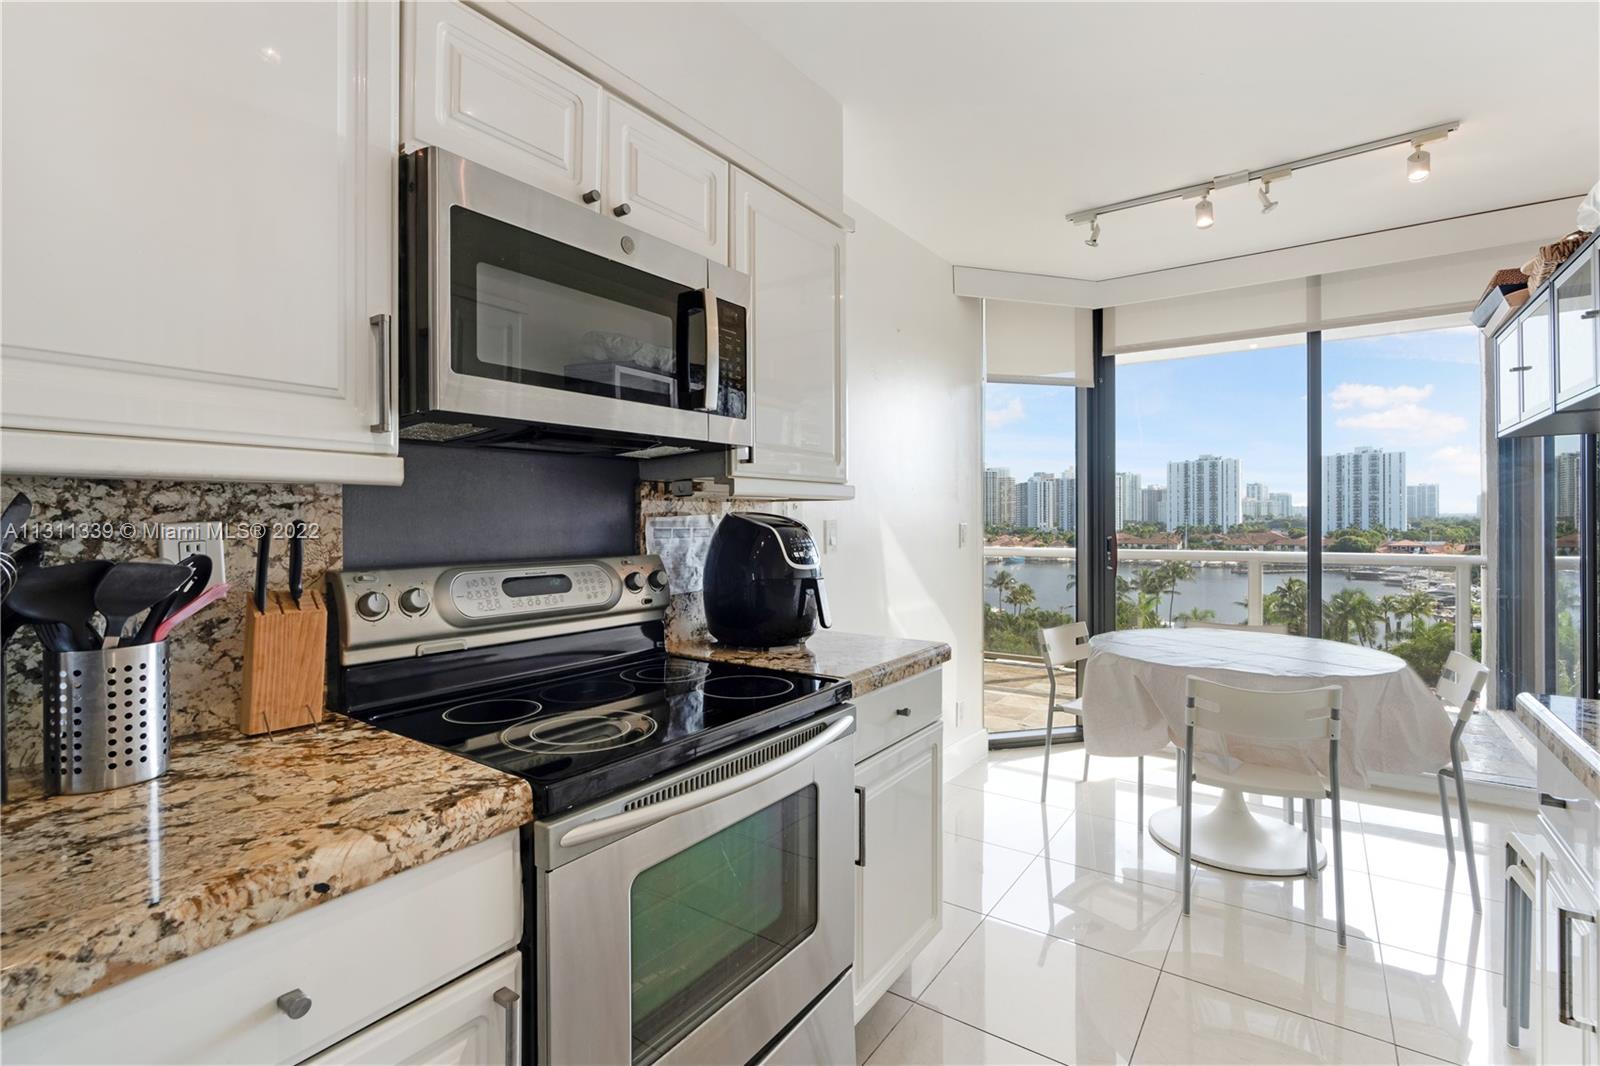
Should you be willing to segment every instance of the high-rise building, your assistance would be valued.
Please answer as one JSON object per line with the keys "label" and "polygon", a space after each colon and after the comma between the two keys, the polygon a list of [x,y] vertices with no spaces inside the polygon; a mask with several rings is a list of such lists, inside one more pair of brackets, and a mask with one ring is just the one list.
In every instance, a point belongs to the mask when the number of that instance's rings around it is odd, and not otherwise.
{"label": "high-rise building", "polygon": [[1352,452],[1328,454],[1324,458],[1323,493],[1323,524],[1326,531],[1348,528],[1370,529],[1374,527],[1402,530],[1407,527],[1407,504],[1405,488],[1405,453],[1387,451],[1363,445]]}
{"label": "high-rise building", "polygon": [[1077,483],[1075,467],[1068,467],[1060,473],[1059,500],[1059,519],[1058,528],[1066,531],[1075,530],[1077,523]]}
{"label": "high-rise building", "polygon": [[1578,512],[1580,477],[1580,453],[1569,451],[1556,454],[1555,500],[1555,517],[1559,520],[1576,521]]}
{"label": "high-rise building", "polygon": [[1119,471],[1115,476],[1115,529],[1121,531],[1127,523],[1140,521],[1142,512],[1141,483],[1141,475]]}
{"label": "high-rise building", "polygon": [[1246,519],[1262,519],[1268,517],[1266,499],[1268,492],[1266,484],[1259,482],[1250,482],[1245,485],[1241,509],[1242,517]]}
{"label": "high-rise building", "polygon": [[1421,520],[1439,517],[1439,487],[1437,483],[1423,483],[1406,486],[1406,512],[1409,525]]}
{"label": "high-rise building", "polygon": [[1185,526],[1213,526],[1225,530],[1240,523],[1240,460],[1212,455],[1202,455],[1194,460],[1168,462],[1166,505],[1166,526],[1170,531]]}
{"label": "high-rise building", "polygon": [[1164,527],[1166,519],[1166,488],[1162,486],[1147,486],[1141,490],[1141,500],[1140,521]]}
{"label": "high-rise building", "polygon": [[1267,517],[1275,519],[1291,517],[1296,513],[1291,493],[1272,492],[1267,494]]}
{"label": "high-rise building", "polygon": [[983,490],[984,522],[987,527],[1009,527],[1016,523],[1016,513],[1015,482],[1007,468],[991,467],[984,470]]}
{"label": "high-rise building", "polygon": [[1059,528],[1060,512],[1059,494],[1061,481],[1054,475],[1046,472],[1037,472],[1018,488],[1023,502],[1019,508],[1020,516],[1018,524],[1024,528],[1051,530]]}

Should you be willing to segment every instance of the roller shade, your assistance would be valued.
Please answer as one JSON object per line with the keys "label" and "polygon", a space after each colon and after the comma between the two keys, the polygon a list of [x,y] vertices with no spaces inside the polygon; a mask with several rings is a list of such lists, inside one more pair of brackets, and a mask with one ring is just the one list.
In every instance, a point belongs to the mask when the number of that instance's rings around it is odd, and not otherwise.
{"label": "roller shade", "polygon": [[993,300],[984,300],[986,373],[989,380],[1050,381],[1087,386],[1092,385],[1092,311],[1055,305]]}

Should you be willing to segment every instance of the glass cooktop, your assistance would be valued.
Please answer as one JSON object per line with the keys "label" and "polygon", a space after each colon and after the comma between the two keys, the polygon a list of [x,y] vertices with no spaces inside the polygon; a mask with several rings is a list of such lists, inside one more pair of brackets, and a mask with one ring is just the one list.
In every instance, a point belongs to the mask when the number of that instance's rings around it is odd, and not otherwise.
{"label": "glass cooktop", "polygon": [[723,748],[811,717],[848,698],[848,685],[835,679],[675,657],[658,652],[444,698],[428,696],[402,707],[364,718],[385,729],[452,751],[530,781],[537,815],[544,817],[631,787]]}

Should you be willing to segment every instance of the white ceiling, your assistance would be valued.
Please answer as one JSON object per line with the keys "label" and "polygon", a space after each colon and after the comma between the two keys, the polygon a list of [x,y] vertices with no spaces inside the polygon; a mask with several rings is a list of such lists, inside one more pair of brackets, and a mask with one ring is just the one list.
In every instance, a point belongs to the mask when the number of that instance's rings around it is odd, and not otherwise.
{"label": "white ceiling", "polygon": [[[743,3],[729,5],[742,20],[844,105],[846,194],[956,264],[1093,279],[1111,278],[1584,193],[1600,176],[1600,6],[1592,3],[1237,4]],[[1281,206],[1262,216],[1251,185],[1214,193],[1217,225],[1206,232],[1193,227],[1193,202],[1170,202],[1106,216],[1099,249],[1084,247],[1087,230],[1064,221],[1070,212],[1454,120],[1463,125],[1447,142],[1432,145],[1433,178],[1415,186],[1404,180],[1406,146],[1301,171],[1271,190]]]}

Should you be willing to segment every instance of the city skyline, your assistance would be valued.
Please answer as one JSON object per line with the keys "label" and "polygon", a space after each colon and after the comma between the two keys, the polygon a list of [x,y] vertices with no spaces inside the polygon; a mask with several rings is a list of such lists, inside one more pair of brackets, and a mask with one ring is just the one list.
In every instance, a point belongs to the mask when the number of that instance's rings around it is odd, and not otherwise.
{"label": "city skyline", "polygon": [[[1240,458],[1242,478],[1289,494],[1296,509],[1306,504],[1303,346],[1118,364],[1117,472],[1139,476],[1143,486],[1165,486],[1168,462],[1192,460],[1205,453]],[[1437,484],[1439,514],[1476,515],[1478,508],[1482,446],[1478,436],[1481,399],[1475,331],[1463,328],[1324,342],[1324,454],[1347,453],[1362,445],[1406,453],[1407,484]],[[1035,471],[1059,471],[1075,464],[1075,388],[991,384],[985,394],[985,467],[1009,466],[1020,481]]]}

